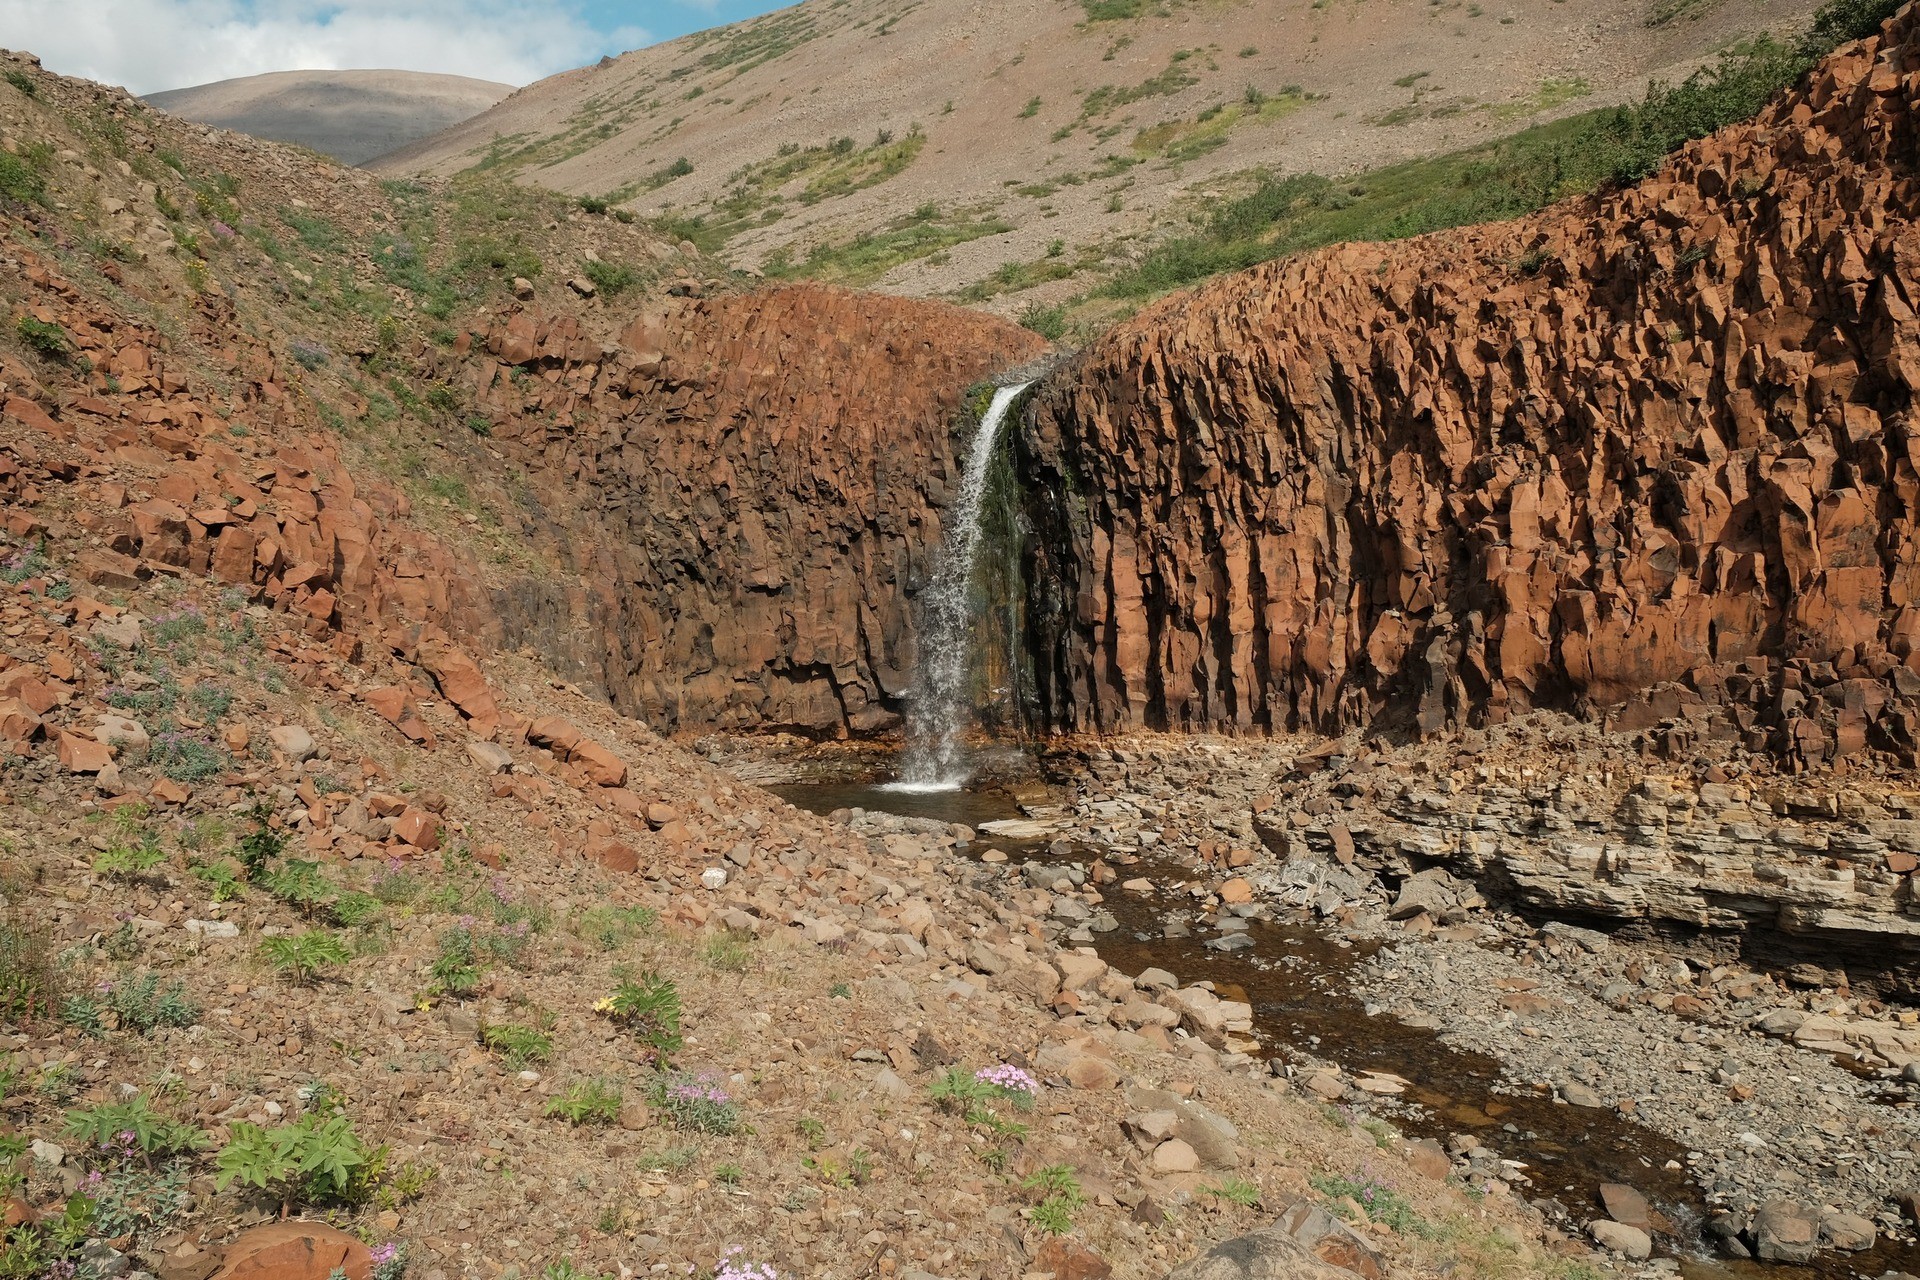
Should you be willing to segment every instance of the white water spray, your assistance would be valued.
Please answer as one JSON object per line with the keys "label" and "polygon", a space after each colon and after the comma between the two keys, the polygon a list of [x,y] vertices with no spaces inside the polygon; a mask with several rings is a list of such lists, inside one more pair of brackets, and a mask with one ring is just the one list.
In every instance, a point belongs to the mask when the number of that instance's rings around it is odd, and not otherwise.
{"label": "white water spray", "polygon": [[997,389],[977,429],[956,501],[952,506],[940,562],[922,597],[918,667],[908,703],[907,745],[898,781],[887,788],[904,792],[934,792],[960,789],[970,776],[962,738],[972,711],[969,684],[974,622],[970,606],[973,571],[981,536],[981,508],[994,446],[1004,418],[1027,383]]}

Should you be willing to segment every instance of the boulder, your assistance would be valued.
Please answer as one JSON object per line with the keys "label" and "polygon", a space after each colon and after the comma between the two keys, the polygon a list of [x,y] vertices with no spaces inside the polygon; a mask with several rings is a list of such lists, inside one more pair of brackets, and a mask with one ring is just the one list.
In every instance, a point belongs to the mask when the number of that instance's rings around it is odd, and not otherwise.
{"label": "boulder", "polygon": [[211,1280],[327,1280],[337,1270],[344,1272],[348,1280],[370,1280],[372,1265],[370,1249],[356,1238],[323,1223],[296,1220],[269,1224],[247,1230],[224,1248],[220,1267]]}
{"label": "boulder", "polygon": [[1640,1228],[1609,1219],[1595,1219],[1589,1226],[1589,1235],[1603,1248],[1635,1260],[1642,1260],[1651,1256],[1652,1240],[1648,1232]]}
{"label": "boulder", "polygon": [[312,735],[305,729],[299,726],[281,725],[269,730],[269,738],[275,748],[291,763],[297,764],[313,758],[318,754],[318,747]]}
{"label": "boulder", "polygon": [[1819,1248],[1819,1219],[1801,1205],[1782,1199],[1776,1199],[1763,1205],[1754,1216],[1751,1228],[1754,1255],[1762,1261],[1802,1264],[1811,1260]]}

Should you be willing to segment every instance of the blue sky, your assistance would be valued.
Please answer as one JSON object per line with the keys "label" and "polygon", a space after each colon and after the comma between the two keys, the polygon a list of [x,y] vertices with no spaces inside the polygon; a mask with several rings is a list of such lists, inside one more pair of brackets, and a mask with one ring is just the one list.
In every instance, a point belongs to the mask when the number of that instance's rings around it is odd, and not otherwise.
{"label": "blue sky", "polygon": [[519,85],[614,53],[783,7],[763,0],[651,0],[642,4],[606,0],[201,0],[0,0],[0,44],[37,53],[50,70],[147,92],[278,70],[388,68],[458,74]]}

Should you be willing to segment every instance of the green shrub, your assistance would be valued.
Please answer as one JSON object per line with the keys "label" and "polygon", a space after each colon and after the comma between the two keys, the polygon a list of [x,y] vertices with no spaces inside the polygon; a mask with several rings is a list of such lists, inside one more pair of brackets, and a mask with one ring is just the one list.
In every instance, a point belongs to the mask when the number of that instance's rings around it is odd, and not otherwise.
{"label": "green shrub", "polygon": [[282,854],[288,840],[287,833],[274,829],[271,824],[274,815],[271,806],[262,799],[252,806],[248,814],[254,825],[253,829],[240,838],[237,848],[237,855],[251,878],[264,874],[270,860]]}
{"label": "green shrub", "polygon": [[66,982],[54,959],[57,949],[50,938],[36,926],[10,918],[0,929],[0,1016],[10,1021],[29,1022],[36,1018],[51,1018],[64,1005]]}
{"label": "green shrub", "polygon": [[601,295],[611,298],[631,287],[640,280],[639,273],[628,266],[595,259],[584,263],[583,273]]}
{"label": "green shrub", "polygon": [[495,1024],[483,1026],[480,1031],[480,1042],[490,1050],[501,1055],[508,1069],[518,1071],[532,1063],[549,1061],[553,1047],[553,1041],[550,1033],[531,1027],[514,1024]]}
{"label": "green shrub", "polygon": [[635,978],[622,980],[613,995],[600,1002],[596,1007],[625,1029],[656,1060],[681,1048],[680,1026],[681,1005],[676,986],[671,979],[652,973],[644,973]]}
{"label": "green shrub", "polygon": [[216,1186],[223,1190],[233,1182],[268,1192],[280,1200],[284,1218],[296,1203],[343,1198],[353,1185],[355,1172],[368,1162],[369,1153],[346,1117],[308,1115],[295,1122],[268,1129],[245,1122],[234,1122],[229,1141],[216,1158]]}
{"label": "green shrub", "polygon": [[42,321],[30,315],[22,315],[16,322],[16,333],[22,343],[35,352],[50,359],[65,359],[71,348],[70,338],[63,327],[55,323]]}
{"label": "green shrub", "polygon": [[189,1122],[176,1120],[153,1109],[145,1094],[137,1093],[124,1101],[71,1110],[65,1116],[65,1133],[93,1147],[113,1149],[130,1148],[144,1156],[159,1157],[188,1153],[206,1145],[207,1135]]}
{"label": "green shrub", "polygon": [[42,202],[46,194],[46,185],[44,177],[26,161],[20,157],[0,151],[0,194],[13,201],[23,204]]}
{"label": "green shrub", "polygon": [[277,935],[266,939],[261,946],[261,954],[274,968],[301,984],[311,982],[323,971],[347,962],[351,954],[344,942],[326,930],[309,930],[297,935]]}
{"label": "green shrub", "polygon": [[5,80],[22,94],[30,98],[37,97],[37,85],[26,73],[15,68],[7,70],[4,74]]}
{"label": "green shrub", "polygon": [[560,1096],[550,1101],[545,1110],[546,1116],[565,1119],[572,1126],[611,1124],[617,1120],[623,1102],[617,1086],[595,1080],[575,1083]]}
{"label": "green shrub", "polygon": [[199,1020],[200,1010],[187,995],[184,982],[176,981],[162,989],[158,974],[148,972],[132,978],[124,977],[106,989],[106,1007],[118,1016],[121,1026],[145,1035],[160,1027],[184,1028],[194,1025]]}

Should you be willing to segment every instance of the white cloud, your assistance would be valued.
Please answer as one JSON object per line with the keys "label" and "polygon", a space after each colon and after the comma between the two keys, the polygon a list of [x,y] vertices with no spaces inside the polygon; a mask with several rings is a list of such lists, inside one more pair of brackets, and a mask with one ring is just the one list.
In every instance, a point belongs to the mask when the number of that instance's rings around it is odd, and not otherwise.
{"label": "white cloud", "polygon": [[123,86],[138,94],[272,71],[300,69],[399,69],[464,75],[518,85],[649,42],[647,34],[636,26],[598,32],[569,10],[536,0],[266,0],[251,4],[238,0],[0,0],[0,44],[37,53],[48,70]]}

